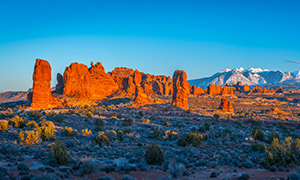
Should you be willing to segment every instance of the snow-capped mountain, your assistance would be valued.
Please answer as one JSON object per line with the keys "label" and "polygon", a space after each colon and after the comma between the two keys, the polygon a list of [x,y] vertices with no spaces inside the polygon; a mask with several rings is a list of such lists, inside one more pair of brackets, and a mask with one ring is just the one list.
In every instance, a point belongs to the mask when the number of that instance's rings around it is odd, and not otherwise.
{"label": "snow-capped mountain", "polygon": [[203,78],[191,80],[188,81],[190,85],[195,85],[204,89],[208,87],[207,86],[211,84],[215,84],[221,86],[227,85],[225,84],[231,85],[238,82],[239,81],[244,85],[269,85],[282,84],[286,82],[299,82],[300,80],[300,71],[291,72],[273,71],[267,69],[255,68],[250,68],[246,70],[245,69],[241,67],[242,68],[228,69],[228,68],[219,72],[210,77]]}

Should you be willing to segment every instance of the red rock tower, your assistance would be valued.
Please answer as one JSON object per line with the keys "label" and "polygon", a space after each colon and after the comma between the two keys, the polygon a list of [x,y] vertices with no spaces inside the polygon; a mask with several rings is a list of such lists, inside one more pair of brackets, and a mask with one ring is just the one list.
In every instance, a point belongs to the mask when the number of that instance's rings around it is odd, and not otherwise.
{"label": "red rock tower", "polygon": [[32,91],[31,108],[34,109],[44,109],[49,107],[53,98],[51,94],[51,67],[47,60],[36,59],[33,76],[33,86]]}
{"label": "red rock tower", "polygon": [[189,108],[188,102],[189,88],[189,84],[187,81],[187,75],[185,71],[181,70],[176,70],[173,75],[173,91],[172,104],[181,108],[185,110],[188,110]]}

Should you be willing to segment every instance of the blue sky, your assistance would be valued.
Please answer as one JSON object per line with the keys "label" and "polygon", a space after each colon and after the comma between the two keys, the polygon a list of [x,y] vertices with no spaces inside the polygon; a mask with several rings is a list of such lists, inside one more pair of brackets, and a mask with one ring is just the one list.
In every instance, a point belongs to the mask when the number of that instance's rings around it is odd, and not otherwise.
{"label": "blue sky", "polygon": [[182,0],[120,1],[115,0],[105,1],[87,1],[60,1],[56,0],[18,1],[0,1],[0,92],[11,90],[26,90],[32,86],[32,76],[35,59],[40,58],[48,60],[52,67],[53,85],[55,85],[55,77],[58,72],[63,73],[65,67],[74,62],[87,63],[101,61],[108,72],[117,67],[130,67],[147,73],[156,74],[172,75],[176,69],[182,69],[186,71],[189,79],[193,79],[212,75],[216,72],[226,68],[245,67],[243,68],[256,67],[286,71],[295,71],[300,69],[300,65],[286,62],[287,59],[300,60],[300,25],[299,21],[300,13],[300,2],[295,0],[278,1],[238,0],[225,1],[221,0],[200,0],[196,1]]}

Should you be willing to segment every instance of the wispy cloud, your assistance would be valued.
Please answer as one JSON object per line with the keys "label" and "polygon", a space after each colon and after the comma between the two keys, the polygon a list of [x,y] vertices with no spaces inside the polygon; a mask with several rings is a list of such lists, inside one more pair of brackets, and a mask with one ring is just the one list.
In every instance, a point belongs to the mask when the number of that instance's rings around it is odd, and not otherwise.
{"label": "wispy cloud", "polygon": [[288,62],[300,64],[300,61],[294,60],[285,60]]}

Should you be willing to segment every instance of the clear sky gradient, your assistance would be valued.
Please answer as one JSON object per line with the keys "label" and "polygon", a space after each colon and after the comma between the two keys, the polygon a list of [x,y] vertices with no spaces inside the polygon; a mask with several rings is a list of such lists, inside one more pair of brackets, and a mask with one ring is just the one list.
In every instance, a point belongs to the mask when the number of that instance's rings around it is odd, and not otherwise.
{"label": "clear sky gradient", "polygon": [[65,67],[74,62],[78,62],[90,65],[90,61],[101,61],[107,71],[111,71],[116,67],[127,67],[137,69],[143,72],[154,74],[172,75],[176,69],[182,69],[186,71],[189,79],[199,78],[209,76],[222,69],[240,67],[248,68],[253,67],[267,68],[272,70],[295,71],[300,69],[300,64],[288,63],[284,60],[300,60],[300,1],[294,0],[263,0],[197,0],[193,1],[189,0],[148,0],[125,1],[109,0],[93,0],[71,1],[53,0],[19,1],[0,1],[0,92],[11,90],[26,90],[32,86],[32,76],[35,59],[40,58],[48,60],[52,66],[53,86],[56,82],[56,73],[63,73]]}

